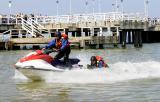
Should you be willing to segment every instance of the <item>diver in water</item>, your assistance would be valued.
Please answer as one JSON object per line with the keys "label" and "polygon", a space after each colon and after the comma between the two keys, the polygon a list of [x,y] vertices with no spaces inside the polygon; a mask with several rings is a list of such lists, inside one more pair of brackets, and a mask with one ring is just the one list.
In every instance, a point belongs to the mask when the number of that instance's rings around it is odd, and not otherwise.
{"label": "diver in water", "polygon": [[62,35],[61,32],[59,32],[56,34],[56,38],[51,41],[45,48],[44,53],[46,51],[47,54],[47,51],[51,51],[49,50],[45,50],[48,49],[50,49],[55,51],[58,52],[55,56],[54,59],[53,63],[54,61],[55,63],[57,59],[58,60],[62,58],[63,56],[64,58],[64,64],[68,63],[69,61],[69,55],[71,51],[70,46],[70,42],[68,40],[68,36],[67,35],[63,33]]}
{"label": "diver in water", "polygon": [[92,64],[88,65],[87,66],[88,69],[99,68],[104,68],[102,67],[106,68],[104,67],[109,67],[104,61],[102,57],[100,56],[92,56],[90,60],[92,62],[90,63]]}

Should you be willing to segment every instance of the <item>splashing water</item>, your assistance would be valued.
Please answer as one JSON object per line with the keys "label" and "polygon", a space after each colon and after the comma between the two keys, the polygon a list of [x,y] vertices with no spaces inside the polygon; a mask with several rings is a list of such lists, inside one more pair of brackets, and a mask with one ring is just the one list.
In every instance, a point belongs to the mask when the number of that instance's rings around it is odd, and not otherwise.
{"label": "splashing water", "polygon": [[28,80],[28,78],[22,74],[22,73],[17,70],[15,70],[15,74],[13,78],[14,79],[24,80]]}
{"label": "splashing water", "polygon": [[128,63],[120,62],[110,65],[110,68],[108,69],[103,69],[105,68],[91,70],[85,69],[74,70],[63,72],[65,73],[60,73],[59,75],[53,76],[46,81],[50,82],[65,83],[103,83],[116,82],[128,80],[135,79],[147,78],[160,77],[160,68],[157,66],[160,66],[160,64],[159,62],[155,62],[151,61],[152,62],[133,63],[127,62]]}
{"label": "splashing water", "polygon": [[[160,64],[159,62],[151,61],[147,62],[136,63],[126,62],[118,62],[114,64],[109,64],[110,68],[103,68],[90,70],[85,68],[83,69],[79,69],[67,70],[64,72],[53,72],[49,74],[48,73],[46,77],[45,75],[46,82],[55,83],[110,83],[129,80],[135,79],[150,78],[160,77],[160,67],[159,69]],[[18,74],[17,74],[19,78],[22,75]],[[84,61],[86,64],[85,60]]]}

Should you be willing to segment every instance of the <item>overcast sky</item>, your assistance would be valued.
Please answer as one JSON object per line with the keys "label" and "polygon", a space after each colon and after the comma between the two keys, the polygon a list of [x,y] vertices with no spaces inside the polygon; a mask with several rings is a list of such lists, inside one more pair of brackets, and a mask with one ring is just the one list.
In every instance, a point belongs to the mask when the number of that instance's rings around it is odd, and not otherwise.
{"label": "overcast sky", "polygon": [[[56,0],[0,0],[0,14],[9,14],[9,12],[12,12],[12,14],[16,13],[20,13],[20,12],[29,14],[33,13],[37,14],[50,15],[56,15],[57,9],[57,7]],[[87,0],[71,0],[72,4],[71,9],[72,14],[77,14],[86,13],[91,13],[93,12],[93,8],[95,9],[94,11],[98,13],[100,8],[103,13],[114,11],[113,10],[113,5],[111,5],[115,3],[115,0],[92,0],[88,0],[88,4],[86,7],[85,2]],[[124,12],[137,12],[144,13],[144,0],[123,0],[123,4]],[[152,17],[160,17],[160,10],[159,12],[160,4],[160,0],[149,0],[149,16]],[[62,15],[69,14],[70,10],[68,9],[70,8],[69,3],[70,0],[59,0],[59,14]],[[10,9],[9,8],[8,3],[10,1],[12,1],[12,5]],[[99,8],[98,4],[102,6]],[[119,2],[122,0],[118,0]],[[119,8],[120,10],[122,9],[120,8]],[[100,3],[98,2],[100,1]],[[95,1],[95,5],[94,3]]]}

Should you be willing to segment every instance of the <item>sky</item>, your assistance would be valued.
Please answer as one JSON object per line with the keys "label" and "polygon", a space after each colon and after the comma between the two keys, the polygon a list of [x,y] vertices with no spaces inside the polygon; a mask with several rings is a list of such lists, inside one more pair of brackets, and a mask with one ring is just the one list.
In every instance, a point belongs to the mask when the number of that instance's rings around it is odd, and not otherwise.
{"label": "sky", "polygon": [[[0,14],[13,14],[20,13],[33,14],[31,13],[37,14],[48,15],[52,16],[57,15],[57,5],[56,0],[0,0]],[[63,0],[59,0],[58,7],[58,14],[61,15],[65,15],[70,14],[70,7],[71,7],[71,13],[73,14],[92,13],[94,12],[92,11],[99,13],[97,12],[105,13],[114,11],[113,6],[114,3],[115,5],[115,0]],[[140,13],[144,13],[144,0],[123,0],[123,6],[124,12],[134,13],[138,12]],[[148,6],[149,16],[150,17],[160,17],[160,13],[158,10],[158,9],[160,5],[160,0],[149,0]],[[117,0],[119,3],[119,11],[122,10],[121,5],[121,0]],[[9,7],[9,1],[12,1],[12,3],[11,7]],[[86,1],[88,1],[88,5],[86,7]],[[70,1],[71,1],[71,6],[70,5]]]}

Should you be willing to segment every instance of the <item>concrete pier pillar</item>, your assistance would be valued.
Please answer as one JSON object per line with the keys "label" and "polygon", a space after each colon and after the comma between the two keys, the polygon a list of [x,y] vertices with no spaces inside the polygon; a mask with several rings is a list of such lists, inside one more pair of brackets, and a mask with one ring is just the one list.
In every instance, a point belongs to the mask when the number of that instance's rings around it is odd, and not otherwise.
{"label": "concrete pier pillar", "polygon": [[99,36],[100,36],[104,35],[102,34],[103,30],[102,32],[102,27],[98,28],[100,29],[99,32]]}
{"label": "concrete pier pillar", "polygon": [[131,44],[131,31],[128,31],[128,44]]}
{"label": "concrete pier pillar", "polygon": [[63,29],[64,34],[66,31],[66,29]]}
{"label": "concrete pier pillar", "polygon": [[68,32],[68,37],[72,37],[72,32]]}
{"label": "concrete pier pillar", "polygon": [[118,38],[119,36],[119,27],[116,27],[116,31]]}
{"label": "concrete pier pillar", "polygon": [[85,33],[83,28],[81,28],[81,33],[82,37],[85,37]]}
{"label": "concrete pier pillar", "polygon": [[119,27],[115,27],[118,29],[116,31],[118,42],[120,42],[120,39],[119,41],[120,37]]}
{"label": "concrete pier pillar", "polygon": [[139,36],[138,39],[139,37],[138,42],[139,46],[137,47],[142,47],[142,32],[140,30],[138,33]]}
{"label": "concrete pier pillar", "polygon": [[106,28],[108,29],[108,35],[111,35],[111,27]]}
{"label": "concrete pier pillar", "polygon": [[75,38],[77,37],[77,32],[72,32]]}
{"label": "concrete pier pillar", "polygon": [[128,45],[129,40],[128,31],[126,31],[126,42]]}
{"label": "concrete pier pillar", "polygon": [[90,28],[91,35],[89,36],[94,36],[94,28]]}
{"label": "concrete pier pillar", "polygon": [[134,32],[134,46],[138,48],[142,47],[142,34],[140,30],[138,30]]}
{"label": "concrete pier pillar", "polygon": [[51,38],[51,31],[52,30],[48,29],[48,33],[50,38]]}
{"label": "concrete pier pillar", "polygon": [[13,43],[9,41],[5,42],[5,45],[4,46],[6,50],[13,50]]}
{"label": "concrete pier pillar", "polygon": [[85,35],[84,28],[81,28],[81,34],[82,38],[80,42],[80,47],[85,48],[85,42],[83,38],[84,36],[85,38]]}
{"label": "concrete pier pillar", "polygon": [[126,34],[127,32],[126,31],[122,31],[122,48],[125,48],[126,46]]}
{"label": "concrete pier pillar", "polygon": [[133,42],[133,31],[130,32],[130,37],[131,39],[130,40],[132,44]]}
{"label": "concrete pier pillar", "polygon": [[99,49],[103,49],[103,30],[101,26],[99,29]]}
{"label": "concrete pier pillar", "polygon": [[138,47],[138,31],[134,31],[134,47]]}

